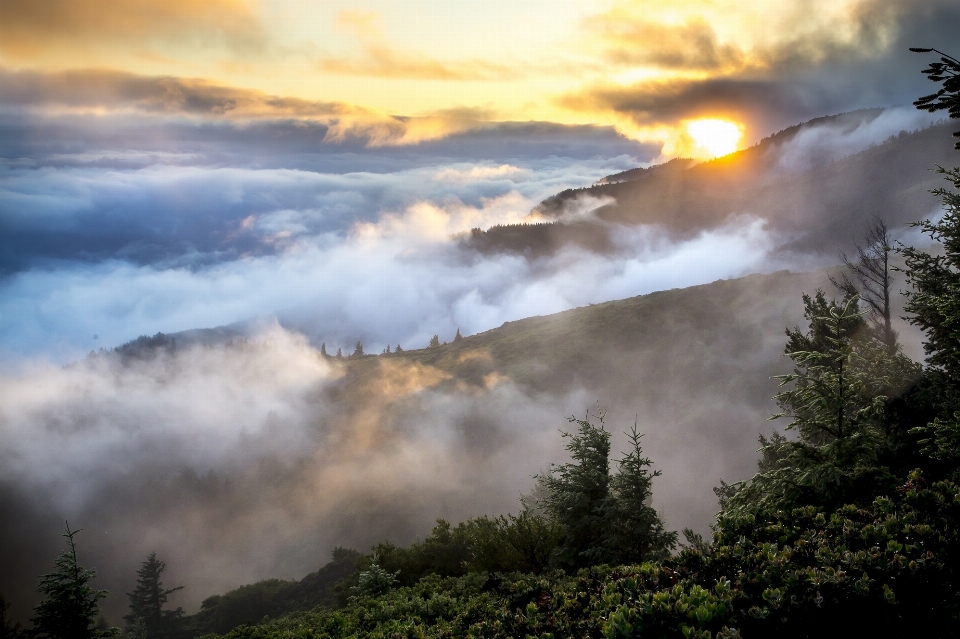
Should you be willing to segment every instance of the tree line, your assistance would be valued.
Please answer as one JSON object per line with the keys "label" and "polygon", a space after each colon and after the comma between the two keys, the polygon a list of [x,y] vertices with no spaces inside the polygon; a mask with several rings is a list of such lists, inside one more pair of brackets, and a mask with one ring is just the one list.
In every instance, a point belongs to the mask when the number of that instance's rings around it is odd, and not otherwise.
{"label": "tree line", "polygon": [[[361,340],[358,340],[351,355],[344,357],[342,348],[338,347],[336,354],[332,356],[327,351],[326,343],[322,342],[320,349],[320,354],[325,357],[332,357],[338,359],[342,359],[346,357],[358,358],[368,355],[365,351]],[[430,340],[427,347],[431,349],[447,345],[446,341],[441,342],[439,334],[435,334]],[[406,352],[399,343],[392,352],[390,343],[386,345],[381,354],[401,353]],[[453,339],[453,343],[458,343],[464,339],[458,326],[455,335]]]}

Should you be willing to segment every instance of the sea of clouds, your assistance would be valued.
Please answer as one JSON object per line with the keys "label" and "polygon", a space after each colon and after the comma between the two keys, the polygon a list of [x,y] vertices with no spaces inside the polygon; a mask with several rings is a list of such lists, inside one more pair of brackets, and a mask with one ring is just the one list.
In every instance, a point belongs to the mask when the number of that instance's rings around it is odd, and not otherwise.
{"label": "sea of clouds", "polygon": [[[83,549],[115,594],[129,587],[138,562],[153,549],[170,563],[172,580],[190,587],[183,604],[193,609],[204,596],[267,576],[298,577],[321,566],[335,544],[363,549],[384,538],[404,543],[424,534],[435,517],[460,518],[514,509],[535,474],[564,457],[558,430],[566,417],[596,403],[598,389],[578,389],[560,396],[529,391],[504,378],[478,389],[446,388],[442,370],[385,362],[360,407],[335,402],[344,370],[317,355],[320,344],[349,353],[358,340],[372,353],[386,347],[423,348],[432,336],[472,335],[520,318],[789,266],[814,266],[835,260],[822,254],[785,257],[775,251],[783,242],[763,220],[744,213],[680,240],[654,226],[607,226],[612,245],[603,253],[570,246],[544,257],[469,250],[461,239],[470,229],[532,221],[531,208],[550,195],[656,160],[658,151],[599,128],[528,127],[523,135],[472,134],[409,147],[377,148],[311,142],[309,127],[289,148],[269,142],[290,125],[213,125],[177,119],[150,125],[126,115],[107,127],[87,115],[37,118],[2,113],[5,152],[0,171],[0,560],[6,568],[0,586],[23,618],[34,597],[32,581],[56,555],[63,519],[84,528]],[[784,167],[793,170],[820,158],[837,158],[919,125],[914,112],[898,111],[844,131],[808,132],[780,151]],[[146,335],[230,325],[253,341],[225,348],[194,347],[140,361],[87,353]],[[733,447],[749,458],[754,444],[751,436]],[[116,622],[124,601],[116,595],[108,607]],[[567,214],[590,219],[591,202]],[[713,497],[705,492],[700,509],[709,513]],[[682,441],[683,433],[666,433],[660,439]],[[668,523],[705,527],[700,520]]]}

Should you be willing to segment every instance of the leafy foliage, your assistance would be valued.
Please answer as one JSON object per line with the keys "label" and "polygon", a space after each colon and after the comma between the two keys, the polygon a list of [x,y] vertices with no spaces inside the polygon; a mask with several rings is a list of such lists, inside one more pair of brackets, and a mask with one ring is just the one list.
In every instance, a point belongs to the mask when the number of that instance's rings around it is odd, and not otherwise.
{"label": "leafy foliage", "polygon": [[677,558],[661,563],[582,569],[576,573],[550,572],[542,575],[473,573],[459,578],[425,577],[412,586],[392,590],[375,599],[357,600],[339,610],[316,611],[230,632],[228,638],[314,639],[356,637],[696,637],[725,638],[758,636],[797,637],[902,636],[951,637],[960,608],[954,588],[958,546],[957,523],[960,512],[960,487],[948,481],[929,485],[916,473],[889,498],[878,498],[866,507],[846,506],[831,512],[811,507],[757,517],[723,519],[710,555],[687,549]]}
{"label": "leafy foliage", "polygon": [[397,581],[397,577],[399,571],[392,573],[386,571],[379,564],[379,559],[378,554],[374,553],[370,564],[366,570],[359,573],[358,584],[350,589],[360,597],[374,597],[380,595],[389,591]]}
{"label": "leafy foliage", "polygon": [[182,618],[181,633],[190,636],[206,635],[212,633],[222,634],[244,624],[258,623],[265,617],[275,618],[298,611],[306,611],[319,606],[330,607],[337,605],[338,599],[336,585],[354,573],[360,553],[345,548],[337,548],[333,550],[331,561],[317,571],[309,574],[298,581],[268,579],[204,599],[198,613]]}

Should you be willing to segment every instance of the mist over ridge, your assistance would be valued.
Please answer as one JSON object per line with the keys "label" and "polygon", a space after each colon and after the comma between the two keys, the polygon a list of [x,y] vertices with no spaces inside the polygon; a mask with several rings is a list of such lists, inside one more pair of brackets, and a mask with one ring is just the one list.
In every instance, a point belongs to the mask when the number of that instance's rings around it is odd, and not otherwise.
{"label": "mist over ridge", "polygon": [[[564,456],[558,432],[567,417],[601,403],[617,436],[636,416],[648,452],[665,475],[654,483],[654,501],[671,526],[704,529],[717,509],[711,487],[752,473],[758,432],[768,432],[774,374],[784,372],[783,329],[801,322],[800,292],[830,287],[823,272],[788,273],[834,263],[843,242],[855,239],[872,208],[843,209],[869,183],[857,180],[803,218],[799,206],[821,175],[862,176],[900,154],[912,158],[940,128],[897,112],[854,114],[838,128],[818,122],[724,176],[724,160],[684,169],[725,191],[708,210],[678,199],[661,219],[635,214],[650,204],[626,196],[634,181],[591,188],[555,216],[536,207],[551,195],[637,166],[637,156],[466,161],[398,168],[405,160],[383,156],[387,171],[338,173],[193,162],[187,154],[123,157],[73,158],[31,168],[5,166],[5,220],[18,244],[0,287],[0,333],[6,357],[0,388],[2,562],[11,567],[0,584],[24,617],[33,597],[31,581],[55,553],[62,518],[89,530],[84,549],[108,589],[123,593],[143,555],[155,549],[169,561],[171,582],[190,584],[182,598],[188,610],[208,595],[267,577],[298,578],[322,565],[336,544],[363,549],[385,538],[404,544],[424,534],[433,520],[515,510],[533,475]],[[936,211],[926,189],[936,177],[911,168],[899,182],[868,176],[897,188],[896,236],[911,241],[903,224]],[[220,326],[220,334],[180,335],[181,347],[83,357],[84,352],[143,334]],[[477,245],[473,232],[546,221],[539,249],[523,229],[515,245]],[[370,354],[401,343],[408,353],[339,362],[319,357],[319,345],[349,354],[359,340]],[[78,239],[113,215],[122,222],[100,253]],[[179,243],[151,245],[143,229],[165,223],[184,231]],[[449,341],[459,327],[468,336],[461,344],[420,351],[434,333]],[[745,207],[759,191],[768,204],[787,194],[792,207]],[[106,610],[114,618],[125,604],[116,596]],[[13,208],[24,205],[42,214],[30,219]],[[162,208],[136,209],[161,197]],[[44,196],[52,184],[63,199]]]}
{"label": "mist over ridge", "polygon": [[[623,430],[637,419],[646,449],[664,475],[654,483],[654,503],[672,527],[706,528],[717,508],[711,487],[752,474],[757,433],[768,433],[775,374],[784,372],[783,328],[801,322],[799,292],[827,286],[826,273],[795,274],[783,271],[627,299],[514,322],[440,347],[342,360],[325,358],[301,336],[274,325],[249,338],[220,336],[208,345],[177,336],[90,356],[66,367],[41,366],[2,383],[3,491],[3,591],[22,604],[31,601],[30,575],[42,569],[58,545],[56,520],[64,517],[87,530],[83,547],[88,562],[99,567],[101,584],[122,592],[141,557],[154,549],[170,563],[170,580],[190,585],[178,600],[190,611],[206,596],[267,577],[298,578],[324,565],[333,546],[364,548],[384,539],[403,544],[423,535],[438,516],[454,521],[484,513],[517,511],[519,494],[532,490],[533,476],[564,456],[559,435],[566,418],[601,404],[619,446]],[[106,608],[114,616],[124,607],[116,597]]]}

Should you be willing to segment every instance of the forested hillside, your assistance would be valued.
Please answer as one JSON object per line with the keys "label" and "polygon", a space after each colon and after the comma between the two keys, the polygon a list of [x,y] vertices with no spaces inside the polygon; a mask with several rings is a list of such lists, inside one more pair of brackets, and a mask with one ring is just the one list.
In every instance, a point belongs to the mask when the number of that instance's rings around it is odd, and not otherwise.
{"label": "forested hillside", "polygon": [[553,226],[530,224],[476,231],[464,240],[466,245],[482,251],[502,250],[543,256],[571,244],[600,252],[609,249],[610,224],[632,226],[652,223],[680,236],[724,225],[734,216],[752,216],[768,221],[769,228],[797,238],[783,248],[814,251],[825,243],[847,249],[858,238],[860,221],[877,214],[894,228],[924,218],[933,208],[927,192],[938,185],[931,168],[937,165],[950,166],[953,161],[949,124],[940,124],[916,131],[903,131],[885,142],[841,158],[803,155],[802,134],[817,131],[819,136],[839,136],[881,115],[877,109],[818,119],[783,131],[745,150],[700,164],[676,161],[649,169],[639,169],[608,177],[593,186],[564,191],[545,200],[532,212],[543,219],[559,221]]}

